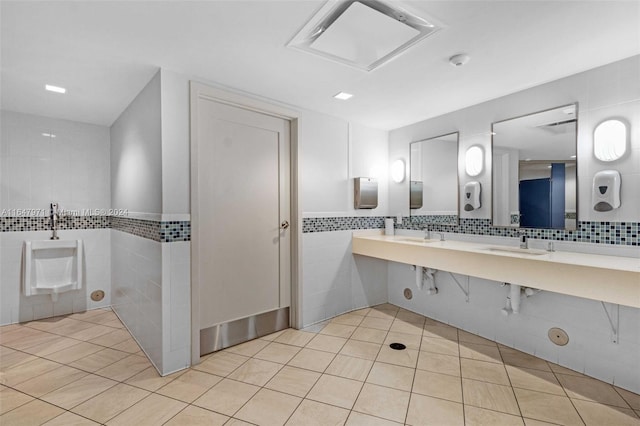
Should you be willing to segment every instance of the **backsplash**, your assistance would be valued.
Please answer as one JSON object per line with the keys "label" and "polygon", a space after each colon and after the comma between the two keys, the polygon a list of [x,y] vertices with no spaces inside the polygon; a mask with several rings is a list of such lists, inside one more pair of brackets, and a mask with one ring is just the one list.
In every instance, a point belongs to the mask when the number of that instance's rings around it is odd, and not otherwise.
{"label": "backsplash", "polygon": [[[191,226],[190,221],[161,221],[137,219],[118,216],[69,216],[61,218],[58,224],[58,230],[106,229],[110,228],[155,241],[161,242],[191,241]],[[51,225],[49,217],[17,216],[0,217],[0,232],[51,231]]]}
{"label": "backsplash", "polygon": [[[434,231],[506,237],[517,237],[522,231],[530,238],[536,239],[603,244],[639,246],[638,234],[640,229],[640,222],[609,222],[579,221],[577,230],[572,231],[551,229],[529,229],[493,227],[490,219],[480,219],[462,218],[458,225],[446,225],[434,223],[426,223],[422,217],[405,217],[401,224],[395,224],[396,229],[422,230],[426,224],[429,229]],[[372,229],[383,229],[385,216],[377,217],[342,217],[320,218],[303,218],[303,232],[325,232],[345,230]]]}

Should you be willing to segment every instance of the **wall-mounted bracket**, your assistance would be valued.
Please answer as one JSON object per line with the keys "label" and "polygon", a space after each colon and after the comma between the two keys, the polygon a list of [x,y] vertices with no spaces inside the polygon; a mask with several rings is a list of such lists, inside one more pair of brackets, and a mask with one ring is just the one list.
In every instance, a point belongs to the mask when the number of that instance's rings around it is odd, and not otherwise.
{"label": "wall-mounted bracket", "polygon": [[606,306],[605,302],[601,302],[601,303],[606,315],[613,333],[612,338],[612,342],[618,344],[619,342],[619,310],[620,304],[612,304],[612,312],[610,313]]}
{"label": "wall-mounted bracket", "polygon": [[465,300],[468,304],[469,300],[469,293],[470,295],[469,287],[469,283],[470,279],[469,276],[466,276],[467,280],[466,286],[466,290],[458,280],[453,273],[449,272],[448,272],[451,276],[462,292],[463,292],[465,296]]}

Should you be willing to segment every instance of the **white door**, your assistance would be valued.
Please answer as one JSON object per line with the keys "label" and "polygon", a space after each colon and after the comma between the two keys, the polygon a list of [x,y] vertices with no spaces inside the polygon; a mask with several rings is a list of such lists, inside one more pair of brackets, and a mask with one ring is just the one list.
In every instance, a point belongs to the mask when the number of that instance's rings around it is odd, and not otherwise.
{"label": "white door", "polygon": [[[197,274],[199,285],[199,319],[201,331],[219,326],[291,306],[291,251],[289,222],[290,218],[290,121],[204,98],[199,98],[196,110],[197,122],[197,153],[196,192],[197,202],[192,204],[197,210],[197,221],[193,244],[197,244]],[[257,337],[249,333],[248,338]],[[237,339],[230,344],[238,343]]]}

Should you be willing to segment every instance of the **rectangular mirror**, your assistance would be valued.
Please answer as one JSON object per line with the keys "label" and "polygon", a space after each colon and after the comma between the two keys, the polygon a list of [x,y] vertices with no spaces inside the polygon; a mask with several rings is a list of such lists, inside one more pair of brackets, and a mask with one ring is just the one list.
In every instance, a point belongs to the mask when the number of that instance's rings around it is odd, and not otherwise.
{"label": "rectangular mirror", "polygon": [[493,226],[510,227],[576,230],[577,221],[577,166],[576,157],[577,135],[577,104],[572,104],[520,117],[492,123],[492,132],[493,204],[492,208]]}
{"label": "rectangular mirror", "polygon": [[458,225],[458,132],[449,134],[410,143],[410,206],[411,216],[420,218],[419,222],[447,225]]}

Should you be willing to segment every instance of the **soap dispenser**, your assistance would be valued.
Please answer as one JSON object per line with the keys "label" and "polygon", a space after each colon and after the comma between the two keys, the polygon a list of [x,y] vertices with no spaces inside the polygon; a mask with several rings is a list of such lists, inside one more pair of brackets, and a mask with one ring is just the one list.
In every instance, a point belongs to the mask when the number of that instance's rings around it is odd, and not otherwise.
{"label": "soap dispenser", "polygon": [[480,196],[481,192],[481,185],[478,181],[473,181],[465,184],[464,189],[464,211],[471,211],[479,209],[481,206]]}
{"label": "soap dispenser", "polygon": [[621,180],[620,173],[615,170],[605,170],[596,173],[593,180],[592,195],[593,208],[595,211],[602,212],[610,211],[619,207],[620,205],[620,194]]}

